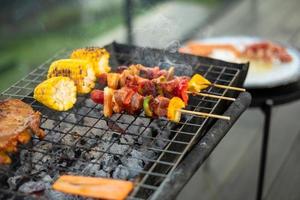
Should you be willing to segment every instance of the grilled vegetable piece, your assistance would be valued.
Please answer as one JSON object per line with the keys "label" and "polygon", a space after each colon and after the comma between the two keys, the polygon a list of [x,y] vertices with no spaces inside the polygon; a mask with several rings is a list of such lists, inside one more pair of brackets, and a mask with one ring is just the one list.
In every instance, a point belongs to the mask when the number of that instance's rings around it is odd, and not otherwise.
{"label": "grilled vegetable piece", "polygon": [[72,108],[76,101],[76,87],[74,81],[73,81],[68,77],[64,77],[60,76],[58,77],[53,77],[46,80],[41,83],[35,88],[34,93],[34,98],[41,103],[52,109],[60,111],[65,111],[71,108]]}
{"label": "grilled vegetable piece", "polygon": [[116,73],[108,73],[107,76],[107,83],[108,87],[112,88],[113,89],[118,89],[120,77],[120,74]]}
{"label": "grilled vegetable piece", "polygon": [[181,113],[180,110],[185,107],[185,103],[179,98],[177,97],[173,97],[170,101],[168,106],[167,113],[167,118],[172,121],[175,122],[179,122],[181,117]]}
{"label": "grilled vegetable piece", "polygon": [[62,59],[56,61],[51,64],[48,72],[48,76],[46,77],[50,78],[60,76],[68,77],[72,79],[74,81],[77,88],[77,92],[81,94],[85,94],[90,92],[94,87],[96,78],[94,70],[91,63],[85,60],[71,59]]}
{"label": "grilled vegetable piece", "polygon": [[104,92],[101,90],[95,89],[91,92],[90,96],[93,101],[98,104],[103,104],[104,102]]}
{"label": "grilled vegetable piece", "polygon": [[71,57],[73,59],[82,59],[87,60],[93,64],[94,71],[95,71],[97,77],[103,73],[107,73],[110,72],[111,68],[109,66],[109,60],[110,54],[104,48],[90,47],[86,47],[88,48],[83,48],[77,49],[72,52]]}
{"label": "grilled vegetable piece", "polygon": [[102,199],[121,200],[126,198],[133,188],[133,183],[129,181],[120,180],[104,178],[86,177],[82,176],[78,176],[64,175],[59,178],[53,185],[54,189],[59,191],[75,195],[79,195],[93,198]]}
{"label": "grilled vegetable piece", "polygon": [[106,87],[104,89],[104,102],[103,113],[105,117],[110,117],[113,113],[113,105],[112,103],[114,90],[110,88]]}
{"label": "grilled vegetable piece", "polygon": [[31,106],[17,99],[8,99],[10,100],[0,101],[0,164],[10,164],[11,160],[7,154],[8,153],[17,151],[17,143],[27,143],[30,139],[32,134],[36,135],[40,138],[44,138],[45,134],[43,130],[39,128],[40,122],[41,117],[39,112],[35,112],[31,107]]}
{"label": "grilled vegetable piece", "polygon": [[149,103],[150,105],[150,101],[152,97],[150,96],[146,96],[144,99],[143,104],[143,108],[145,112],[145,115],[149,117],[152,117],[153,115],[153,111],[152,113]]}
{"label": "grilled vegetable piece", "polygon": [[191,79],[188,84],[189,91],[192,92],[200,92],[201,90],[206,88],[210,86],[211,84],[211,82],[199,74],[195,74]]}

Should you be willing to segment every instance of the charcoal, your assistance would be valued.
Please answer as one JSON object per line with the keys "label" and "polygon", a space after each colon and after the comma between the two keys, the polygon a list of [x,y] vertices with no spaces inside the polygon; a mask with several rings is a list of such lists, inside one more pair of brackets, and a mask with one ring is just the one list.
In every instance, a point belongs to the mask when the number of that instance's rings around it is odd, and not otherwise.
{"label": "charcoal", "polygon": [[30,173],[31,166],[30,163],[26,163],[25,165],[25,163],[19,167],[16,171],[15,174],[17,175],[21,175]]}
{"label": "charcoal", "polygon": [[113,139],[113,134],[109,132],[107,132],[104,134],[103,135],[101,139],[102,140],[106,142],[112,141]]}
{"label": "charcoal", "polygon": [[82,116],[73,114],[73,113],[69,114],[65,119],[65,121],[73,123],[77,123],[76,124],[81,120]]}
{"label": "charcoal", "polygon": [[86,167],[87,163],[79,160],[79,161],[76,162],[75,165],[70,167],[71,172],[72,171],[77,171],[75,172],[79,171],[80,172]]}
{"label": "charcoal", "polygon": [[84,100],[84,106],[87,107],[94,107],[95,105],[95,103],[89,98],[88,98]]}
{"label": "charcoal", "polygon": [[115,154],[124,155],[127,151],[129,148],[129,146],[127,145],[118,144],[114,143],[110,148],[110,150],[109,148],[110,153]]}
{"label": "charcoal", "polygon": [[5,191],[4,193],[0,193],[0,199],[5,199],[5,200],[9,199],[10,200],[15,199],[15,194],[10,192],[8,193],[9,192],[6,193]]}
{"label": "charcoal", "polygon": [[98,105],[97,104],[96,108],[93,108],[87,115],[89,116],[97,119],[102,118],[103,114],[101,113],[103,110],[102,106]]}
{"label": "charcoal", "polygon": [[[59,142],[64,135],[63,133],[56,131],[46,131],[46,135],[45,140],[47,140],[53,142]],[[52,145],[51,142],[50,144]]]}
{"label": "charcoal", "polygon": [[138,138],[138,144],[145,145],[143,146],[148,146],[152,144],[152,138],[148,138],[151,137],[152,137],[153,131],[149,128],[148,128],[142,133],[141,137]]}
{"label": "charcoal", "polygon": [[138,136],[139,135],[144,131],[145,131],[146,128],[144,127],[139,126],[135,125],[132,125],[128,127],[128,130],[127,128],[125,135],[126,133],[136,135]]}
{"label": "charcoal", "polygon": [[95,124],[95,127],[100,128],[104,130],[108,130],[108,128],[107,124],[105,120],[100,120],[96,123],[98,124]]}
{"label": "charcoal", "polygon": [[95,147],[91,148],[91,150],[87,151],[82,154],[82,158],[86,160],[89,160],[96,159],[102,156],[103,155],[103,151],[105,151],[108,147],[109,144],[107,143],[103,143],[107,145],[108,146],[103,146],[99,145]]}
{"label": "charcoal", "polygon": [[54,128],[54,130],[60,131],[65,133],[66,132],[67,132],[75,125],[70,123],[65,122],[61,122],[59,125]]}
{"label": "charcoal", "polygon": [[77,111],[78,114],[83,115],[85,115],[92,109],[84,106],[81,106]]}
{"label": "charcoal", "polygon": [[77,146],[87,148],[85,149],[89,149],[93,147],[97,144],[97,140],[96,139],[86,138],[84,137],[82,138],[78,141]]}
{"label": "charcoal", "polygon": [[108,125],[109,129],[117,134],[121,135],[121,134],[125,133],[125,131],[128,125],[114,122],[115,121],[109,120],[107,122],[107,127]]}
{"label": "charcoal", "polygon": [[110,176],[111,175],[103,170],[99,170],[95,172],[95,176],[100,177],[109,178]]}
{"label": "charcoal", "polygon": [[76,196],[70,195],[57,191],[51,189],[47,189],[46,191],[45,189],[44,195],[45,199],[50,200],[80,200],[84,199],[84,198]]}
{"label": "charcoal", "polygon": [[49,175],[45,175],[42,179],[42,181],[43,181],[47,183],[51,183],[53,180]]}
{"label": "charcoal", "polygon": [[104,154],[102,158],[101,159],[101,165],[103,170],[107,172],[111,172],[111,170],[112,170],[116,167],[118,163],[115,159],[113,155],[108,154]]}
{"label": "charcoal", "polygon": [[151,150],[145,149],[144,151],[143,149],[143,154],[145,158],[149,159],[153,159],[151,160],[155,159],[156,155],[157,156],[155,152]]}
{"label": "charcoal", "polygon": [[133,122],[135,118],[134,116],[130,115],[123,114],[118,120],[118,122],[126,123],[129,124]]}
{"label": "charcoal", "polygon": [[[52,148],[53,145],[51,145],[53,144],[45,141],[41,141],[35,145],[33,149],[39,151],[44,152],[48,152],[48,150]],[[53,139],[50,137],[46,138],[49,139]]]}
{"label": "charcoal", "polygon": [[122,164],[128,168],[129,172],[129,178],[132,178],[136,177],[143,168],[144,166],[142,165],[144,165],[142,160],[134,158],[129,158],[125,159],[122,159]]}
{"label": "charcoal", "polygon": [[168,139],[168,138],[170,134],[170,132],[168,131],[162,131],[164,132],[159,132],[159,134],[157,136],[154,144],[156,148],[162,149],[166,146],[167,142],[167,141],[163,139]]}
{"label": "charcoal", "polygon": [[103,136],[104,132],[103,130],[95,128],[93,128],[89,131],[88,132],[85,136],[87,137],[94,138],[98,140]]}
{"label": "charcoal", "polygon": [[127,168],[122,165],[118,165],[114,172],[113,173],[112,177],[116,179],[127,179],[128,175],[129,177],[129,172]]}
{"label": "charcoal", "polygon": [[[100,166],[95,164],[90,163],[90,164],[87,165],[82,171],[83,174],[89,176],[95,176],[96,172],[100,170]],[[95,160],[91,161],[93,162],[97,161]]]}
{"label": "charcoal", "polygon": [[18,190],[19,191],[27,194],[31,194],[35,192],[39,192],[45,190],[46,188],[46,186],[45,183],[42,181],[33,182],[35,181],[29,181],[31,182],[27,182],[20,186]]}
{"label": "charcoal", "polygon": [[71,146],[75,144],[81,137],[80,135],[74,132],[71,134],[67,134],[63,137],[61,141],[62,143],[63,144]]}
{"label": "charcoal", "polygon": [[9,177],[7,181],[8,184],[10,189],[14,190],[17,189],[17,188],[24,179],[24,176],[18,175],[17,176]]}
{"label": "charcoal", "polygon": [[82,125],[89,126],[90,127],[94,125],[98,120],[97,118],[87,117],[83,117],[81,121],[80,121]]}
{"label": "charcoal", "polygon": [[152,119],[148,118],[139,117],[137,118],[136,119],[133,124],[140,126],[144,126],[145,127],[149,125],[150,124],[150,120]]}
{"label": "charcoal", "polygon": [[29,161],[31,157],[31,153],[27,150],[21,150],[20,153],[20,157],[21,165],[25,165]]}
{"label": "charcoal", "polygon": [[131,135],[123,134],[120,138],[120,142],[123,144],[133,145],[135,141],[134,137]]}
{"label": "charcoal", "polygon": [[46,129],[52,129],[56,124],[56,122],[54,120],[48,119],[41,124],[41,128]]}

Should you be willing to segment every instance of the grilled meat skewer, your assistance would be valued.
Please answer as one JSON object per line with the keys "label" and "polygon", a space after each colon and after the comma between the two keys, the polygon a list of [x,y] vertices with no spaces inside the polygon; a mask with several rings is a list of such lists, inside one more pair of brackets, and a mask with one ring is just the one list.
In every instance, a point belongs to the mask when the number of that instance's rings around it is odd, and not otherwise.
{"label": "grilled meat skewer", "polygon": [[198,115],[206,117],[211,117],[225,119],[229,121],[230,117],[198,112],[183,110],[185,104],[180,98],[176,97],[171,98],[171,99],[161,96],[154,97],[150,95],[148,96],[143,96],[136,92],[132,89],[127,87],[123,87],[120,89],[114,90],[105,86],[104,91],[100,90],[94,90],[91,94],[91,98],[94,102],[100,104],[104,104],[103,113],[105,117],[110,117],[113,113],[117,113],[126,112],[132,114],[138,113],[144,110],[146,116],[151,117],[165,117],[174,122],[179,122],[181,118],[181,113],[184,112],[190,114]]}

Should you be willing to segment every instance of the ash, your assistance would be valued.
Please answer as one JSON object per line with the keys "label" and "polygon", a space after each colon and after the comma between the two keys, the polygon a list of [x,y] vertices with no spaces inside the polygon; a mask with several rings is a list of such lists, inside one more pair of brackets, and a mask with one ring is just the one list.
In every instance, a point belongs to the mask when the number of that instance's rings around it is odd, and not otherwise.
{"label": "ash", "polygon": [[[163,149],[167,143],[163,139],[169,139],[170,135],[169,127],[166,126],[167,121],[159,120],[153,120],[142,117],[135,117],[128,115],[117,115],[110,119],[110,124],[106,123],[106,119],[92,116],[101,109],[89,110],[87,106],[86,109],[77,109],[68,114],[64,113],[54,117],[49,116],[41,126],[46,130],[47,135],[44,140],[33,139],[32,143],[21,147],[19,153],[14,156],[14,163],[10,166],[0,166],[0,188],[3,188],[11,194],[17,193],[24,196],[25,199],[53,199],[57,200],[64,199],[74,200],[82,199],[81,197],[65,194],[51,189],[51,185],[60,175],[67,174],[109,178],[129,180],[133,181],[141,175],[141,171],[145,170],[159,155],[159,151],[155,151],[150,148]],[[86,117],[82,116],[82,112],[87,112],[91,115]],[[81,110],[81,115],[77,115],[77,110]],[[87,105],[81,102],[82,107]],[[92,104],[87,100],[87,104]]]}

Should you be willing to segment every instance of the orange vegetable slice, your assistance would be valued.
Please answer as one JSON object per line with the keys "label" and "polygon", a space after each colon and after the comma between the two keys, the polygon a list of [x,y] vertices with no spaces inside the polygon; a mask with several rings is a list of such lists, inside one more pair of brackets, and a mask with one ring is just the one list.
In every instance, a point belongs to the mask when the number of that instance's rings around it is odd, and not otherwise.
{"label": "orange vegetable slice", "polygon": [[53,184],[52,188],[58,191],[75,195],[79,195],[87,197],[96,198],[116,200],[120,200],[126,198],[133,188],[133,183],[129,181],[120,180],[104,178],[87,177],[81,176],[63,175]]}
{"label": "orange vegetable slice", "polygon": [[116,73],[107,73],[107,83],[108,87],[109,87],[113,89],[118,89],[120,77],[120,74]]}
{"label": "orange vegetable slice", "polygon": [[112,102],[113,94],[114,90],[108,87],[105,87],[104,90],[104,100],[103,113],[105,117],[109,117],[112,116],[113,112],[113,106]]}

